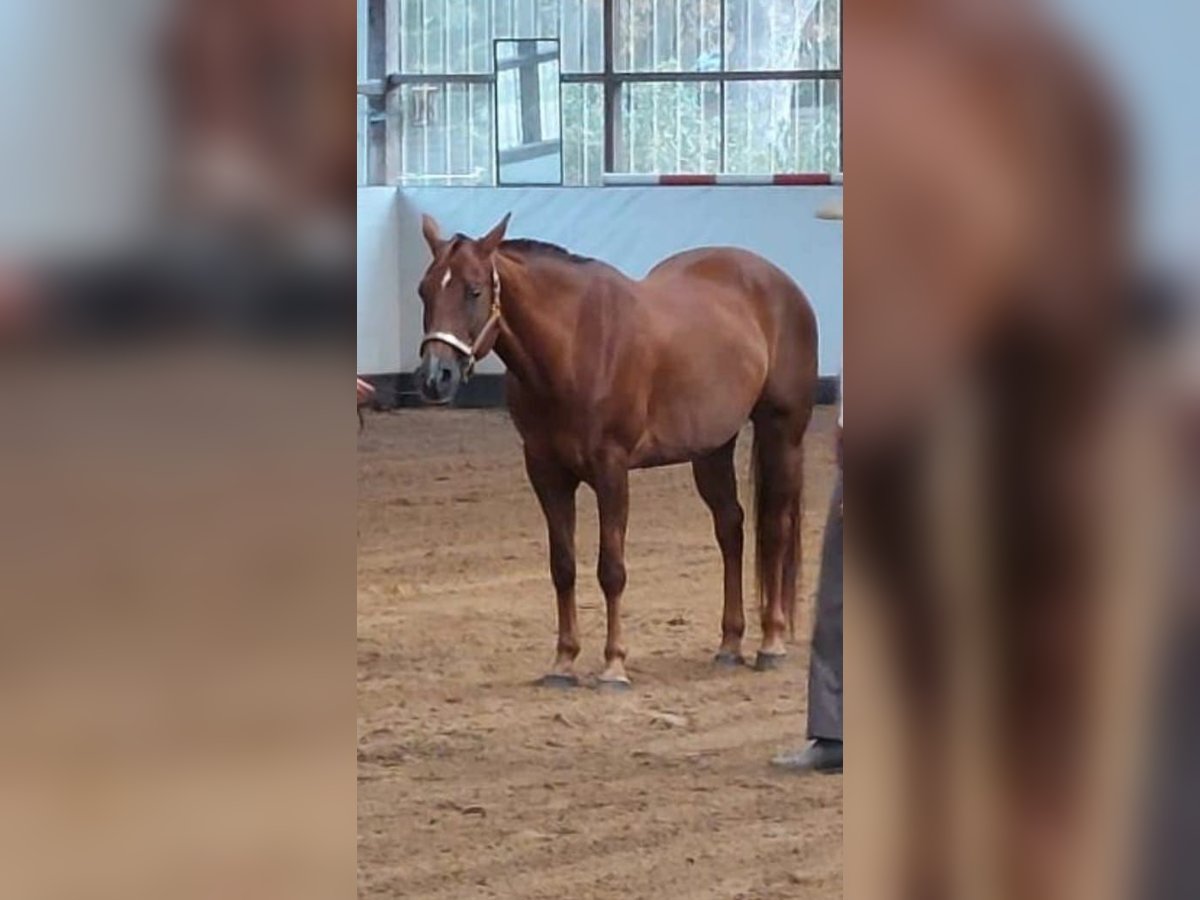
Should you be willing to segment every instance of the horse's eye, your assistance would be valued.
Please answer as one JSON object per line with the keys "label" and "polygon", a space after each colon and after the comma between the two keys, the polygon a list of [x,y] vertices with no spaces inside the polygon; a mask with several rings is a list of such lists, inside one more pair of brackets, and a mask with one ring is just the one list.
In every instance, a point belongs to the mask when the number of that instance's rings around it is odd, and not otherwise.
{"label": "horse's eye", "polygon": [[468,291],[469,295],[472,299],[479,299],[482,293],[481,287],[473,285],[468,287]]}

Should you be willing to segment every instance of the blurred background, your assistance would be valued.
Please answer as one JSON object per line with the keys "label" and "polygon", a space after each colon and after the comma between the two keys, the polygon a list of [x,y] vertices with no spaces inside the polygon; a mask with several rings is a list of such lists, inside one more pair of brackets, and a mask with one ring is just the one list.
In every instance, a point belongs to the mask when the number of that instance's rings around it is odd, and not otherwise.
{"label": "blurred background", "polygon": [[1197,896],[1197,765],[1195,513],[1197,350],[1195,275],[1198,122],[1187,92],[1196,72],[1187,47],[1196,14],[1172,4],[929,2],[903,5],[869,0],[846,10],[846,158],[852,177],[845,261],[846,354],[853,416],[847,451],[851,602],[847,605],[848,733],[846,884],[853,896],[1053,898]]}
{"label": "blurred background", "polygon": [[15,425],[0,438],[0,614],[3,618],[0,747],[0,895],[31,898],[348,897],[354,884],[354,433],[348,390],[354,350],[354,12],[347,4],[232,0],[121,0],[18,2],[0,7],[0,358],[2,403]]}

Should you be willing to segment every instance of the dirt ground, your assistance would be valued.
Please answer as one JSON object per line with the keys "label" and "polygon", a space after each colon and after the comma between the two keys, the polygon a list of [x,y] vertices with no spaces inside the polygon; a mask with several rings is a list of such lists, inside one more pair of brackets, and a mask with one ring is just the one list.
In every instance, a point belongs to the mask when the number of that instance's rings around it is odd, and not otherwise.
{"label": "dirt ground", "polygon": [[[768,758],[803,741],[807,642],[826,506],[833,486],[832,408],[820,408],[809,435],[807,458],[801,605],[789,664],[779,673],[716,670],[709,663],[719,641],[721,564],[707,512],[695,492],[688,466],[633,473],[625,618],[632,692],[617,695],[586,688],[564,691],[532,686],[554,656],[555,620],[542,517],[524,475],[518,437],[504,412],[417,410],[370,416],[359,438],[358,567],[358,859],[359,897],[446,900],[453,898],[569,898],[573,900],[831,898],[842,896],[842,776],[798,778],[770,771]],[[605,606],[595,580],[596,514],[592,493],[584,487],[579,496],[580,673],[601,669]],[[748,435],[738,445],[743,502],[747,503]],[[748,602],[747,653],[757,647],[758,627]]]}

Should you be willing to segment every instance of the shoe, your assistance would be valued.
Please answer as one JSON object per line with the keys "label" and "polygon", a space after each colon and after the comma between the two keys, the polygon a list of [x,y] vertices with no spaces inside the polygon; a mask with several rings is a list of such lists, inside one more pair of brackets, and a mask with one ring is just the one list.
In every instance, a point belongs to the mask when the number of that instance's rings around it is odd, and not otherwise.
{"label": "shoe", "polygon": [[834,774],[843,772],[843,741],[816,739],[799,751],[778,756],[771,760],[771,765],[780,769],[797,773],[817,772],[823,774]]}

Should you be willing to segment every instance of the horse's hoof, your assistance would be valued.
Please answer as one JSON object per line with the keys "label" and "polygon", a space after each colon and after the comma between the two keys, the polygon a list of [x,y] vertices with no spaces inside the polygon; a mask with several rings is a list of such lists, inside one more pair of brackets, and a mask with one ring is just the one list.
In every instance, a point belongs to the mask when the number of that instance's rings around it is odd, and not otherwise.
{"label": "horse's hoof", "polygon": [[626,678],[599,678],[597,681],[597,690],[604,692],[615,693],[623,693],[631,690],[631,682]]}
{"label": "horse's hoof", "polygon": [[757,653],[754,667],[756,671],[773,671],[782,667],[786,659],[786,654],[774,654],[761,652]]}
{"label": "horse's hoof", "polygon": [[745,659],[742,654],[729,651],[721,651],[716,654],[713,661],[716,666],[726,668],[737,668],[745,665]]}
{"label": "horse's hoof", "polygon": [[575,674],[553,673],[549,673],[535,681],[535,686],[562,689],[578,688],[580,684],[579,678]]}

